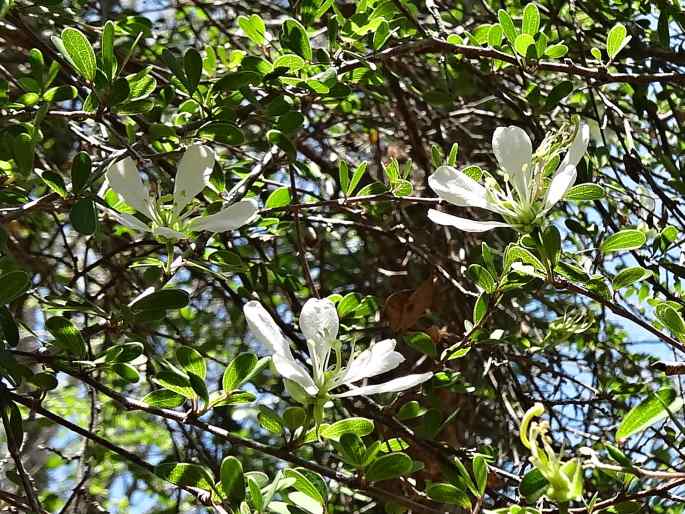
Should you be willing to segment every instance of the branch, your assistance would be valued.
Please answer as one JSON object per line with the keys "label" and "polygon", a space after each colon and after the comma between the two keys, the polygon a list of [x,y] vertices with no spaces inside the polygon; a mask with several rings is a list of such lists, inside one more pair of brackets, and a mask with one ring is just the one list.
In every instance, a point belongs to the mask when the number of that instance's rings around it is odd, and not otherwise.
{"label": "branch", "polygon": [[[454,54],[473,59],[496,59],[516,66],[520,65],[515,56],[492,48],[453,44],[435,37],[401,44],[377,53],[369,54],[361,58],[345,62],[338,68],[338,73],[344,73],[361,66],[366,66],[368,62],[381,62],[389,58],[407,55],[417,55],[431,53]],[[611,73],[605,68],[593,68],[576,64],[569,59],[565,59],[563,63],[551,61],[538,61],[530,64],[530,71],[540,70],[560,73],[582,77],[594,80],[596,84],[619,83],[646,84],[655,83],[662,83],[685,84],[685,74],[675,72],[661,73]]]}

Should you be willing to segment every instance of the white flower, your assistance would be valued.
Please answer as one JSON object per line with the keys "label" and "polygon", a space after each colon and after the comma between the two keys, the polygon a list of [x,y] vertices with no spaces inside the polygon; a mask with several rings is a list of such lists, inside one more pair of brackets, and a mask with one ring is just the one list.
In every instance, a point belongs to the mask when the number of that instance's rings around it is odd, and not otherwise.
{"label": "white flower", "polygon": [[[250,301],[244,307],[244,313],[250,330],[272,355],[272,360],[277,371],[286,381],[286,386],[296,399],[304,393],[307,397],[321,401],[331,396],[340,398],[345,397],[402,391],[418,385],[430,379],[434,373],[411,374],[379,384],[356,387],[354,383],[376,376],[396,368],[404,361],[404,357],[395,350],[396,341],[392,339],[383,340],[372,345],[367,349],[349,359],[346,366],[342,366],[340,344],[337,340],[339,321],[335,305],[329,300],[310,299],[305,303],[300,316],[300,329],[307,339],[312,373],[294,358],[290,349],[289,342],[269,314],[258,301]],[[342,386],[347,386],[350,390],[329,395],[330,391]],[[330,362],[332,351],[336,356],[334,364]]]}
{"label": "white flower", "polygon": [[[429,178],[429,185],[442,199],[457,206],[482,208],[500,214],[506,221],[474,221],[431,209],[427,216],[435,223],[451,226],[469,232],[480,232],[499,227],[511,227],[528,233],[566,193],[576,181],[576,167],[586,152],[590,137],[588,124],[576,121],[570,134],[567,129],[546,138],[534,155],[531,142],[524,130],[514,126],[496,128],[492,143],[494,153],[505,177],[506,190],[502,189],[492,177],[486,176],[484,185],[450,166],[441,166]],[[545,187],[545,174],[549,166],[553,164],[561,150],[566,150],[565,157],[556,168],[548,187]]]}
{"label": "white flower", "polygon": [[191,217],[194,209],[186,209],[193,199],[206,187],[215,162],[214,152],[205,145],[195,144],[187,149],[180,161],[174,183],[173,201],[170,205],[164,202],[164,198],[155,200],[143,183],[134,161],[129,157],[111,164],[106,173],[110,186],[126,203],[148,219],[147,224],[131,214],[117,212],[111,213],[118,222],[132,229],[143,232],[151,232],[154,236],[173,241],[189,237],[189,233],[201,231],[222,232],[238,228],[249,222],[256,216],[258,209],[256,201],[252,199],[242,200],[211,215]]}

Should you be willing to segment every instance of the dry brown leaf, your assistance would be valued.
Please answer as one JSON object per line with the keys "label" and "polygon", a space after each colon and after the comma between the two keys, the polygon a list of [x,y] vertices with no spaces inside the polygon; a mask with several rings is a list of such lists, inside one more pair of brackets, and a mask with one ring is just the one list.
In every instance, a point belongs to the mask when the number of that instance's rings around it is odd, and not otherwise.
{"label": "dry brown leaf", "polygon": [[432,276],[420,284],[418,288],[414,290],[405,290],[394,293],[387,298],[384,307],[384,314],[392,330],[396,332],[403,332],[415,326],[418,321],[432,306],[434,293],[436,288],[436,277]]}

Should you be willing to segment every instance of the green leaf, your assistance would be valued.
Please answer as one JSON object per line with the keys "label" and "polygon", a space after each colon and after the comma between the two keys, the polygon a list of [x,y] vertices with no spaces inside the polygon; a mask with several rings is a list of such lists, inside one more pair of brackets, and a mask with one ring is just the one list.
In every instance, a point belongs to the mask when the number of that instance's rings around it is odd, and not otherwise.
{"label": "green leaf", "polygon": [[435,344],[429,335],[423,332],[413,332],[405,335],[404,338],[405,342],[411,347],[420,352],[433,357],[437,357],[437,352]]}
{"label": "green leaf", "polygon": [[387,21],[382,20],[373,35],[373,47],[376,51],[380,50],[390,37],[390,27]]}
{"label": "green leaf", "polygon": [[75,194],[79,194],[85,186],[91,174],[91,160],[89,156],[86,152],[79,152],[74,158],[72,162],[71,173],[72,192]]}
{"label": "green leaf", "polygon": [[487,485],[488,471],[488,466],[486,460],[481,456],[476,456],[473,461],[473,472],[477,486],[481,496],[483,496]]}
{"label": "green leaf", "polygon": [[155,466],[155,474],[161,478],[175,485],[194,487],[212,492],[214,481],[212,475],[205,467],[199,465],[187,463],[163,463]]}
{"label": "green leaf", "polygon": [[604,253],[632,250],[638,249],[644,245],[647,239],[645,233],[636,229],[625,229],[613,234],[605,239],[600,246],[600,250]]}
{"label": "green leaf", "polygon": [[86,344],[79,330],[67,319],[60,316],[56,316],[47,320],[46,324],[46,328],[55,339],[55,345],[69,354],[78,357],[83,357],[86,353]]}
{"label": "green leaf", "polygon": [[356,468],[361,469],[363,466],[365,461],[366,447],[361,438],[355,434],[349,433],[341,435],[337,448],[346,462]]}
{"label": "green leaf", "polygon": [[187,81],[186,86],[187,84],[188,89],[191,94],[196,90],[201,79],[203,63],[200,53],[195,48],[188,48],[185,53],[183,61],[185,74]]}
{"label": "green leaf", "polygon": [[78,73],[90,82],[94,81],[96,72],[96,59],[94,51],[90,43],[84,34],[77,29],[69,27],[63,30],[61,34],[61,40],[67,57]]}
{"label": "green leaf", "polygon": [[297,71],[304,67],[305,63],[304,59],[298,55],[294,54],[285,54],[276,59],[273,64],[273,69],[285,68],[291,71]]}
{"label": "green leaf", "polygon": [[189,302],[190,298],[188,293],[180,289],[165,288],[138,298],[129,306],[135,312],[141,312],[180,309],[186,306]]}
{"label": "green leaf", "polygon": [[236,457],[228,456],[222,462],[220,470],[221,484],[224,493],[231,503],[236,503],[242,501],[245,497],[245,482],[242,465],[240,461]]}
{"label": "green leaf", "polygon": [[204,380],[206,377],[207,370],[205,361],[202,355],[196,350],[190,347],[182,345],[176,351],[176,357],[178,362],[185,371],[193,374]]}
{"label": "green leaf", "polygon": [[118,64],[114,52],[114,23],[111,21],[107,21],[103,28],[101,38],[101,56],[103,71],[110,82],[116,74]]}
{"label": "green leaf", "polygon": [[674,307],[667,303],[662,303],[657,306],[655,310],[656,316],[658,320],[672,332],[676,334],[680,334],[685,333],[685,322],[680,314]]}
{"label": "green leaf", "polygon": [[[318,504],[322,505],[325,501],[325,488],[322,492],[321,487],[325,487],[325,483],[321,477],[313,472],[302,468],[297,468],[293,469],[284,469],[284,476],[295,480],[292,487],[304,494],[315,500]],[[312,480],[319,483],[319,487],[318,488]]]}
{"label": "green leaf", "polygon": [[4,338],[4,339],[10,347],[16,347],[19,342],[19,332],[18,327],[12,316],[11,312],[3,304],[0,308],[0,340]]}
{"label": "green leaf", "polygon": [[669,415],[669,411],[673,413],[681,409],[683,405],[683,400],[672,387],[665,387],[655,393],[650,395],[647,399],[634,407],[628,412],[621,422],[616,433],[616,438],[619,443],[625,441],[628,437],[644,430],[650,426],[663,419]]}
{"label": "green leaf", "polygon": [[517,38],[517,31],[510,15],[504,10],[501,8],[498,12],[498,17],[499,23],[502,28],[504,34],[507,39],[512,46],[514,46]]}
{"label": "green leaf", "polygon": [[159,389],[147,394],[142,400],[143,402],[152,407],[161,408],[167,408],[172,409],[178,407],[183,404],[185,400],[184,396],[178,394],[170,390],[164,389]]}
{"label": "green leaf", "polygon": [[543,272],[545,271],[545,266],[539,259],[528,250],[520,246],[511,244],[506,249],[504,258],[503,271],[505,273],[509,272],[514,262],[520,262],[531,265],[538,271]]}
{"label": "green leaf", "polygon": [[286,408],[283,414],[282,418],[286,427],[292,432],[303,426],[306,420],[307,413],[302,407],[296,406]]}
{"label": "green leaf", "polygon": [[413,468],[413,460],[407,455],[401,452],[383,455],[371,463],[365,473],[366,479],[370,481],[382,481],[397,478],[409,474]]}
{"label": "green leaf", "polygon": [[613,60],[616,56],[627,44],[630,41],[631,37],[627,35],[627,31],[624,25],[619,23],[614,26],[607,35],[606,50],[610,60]]}
{"label": "green leaf", "polygon": [[352,196],[357,186],[367,170],[368,164],[367,162],[362,162],[355,170],[349,183],[346,193],[348,196]]}
{"label": "green leaf", "polygon": [[535,468],[525,474],[519,486],[519,490],[521,495],[526,498],[527,501],[534,502],[545,493],[549,485],[549,483],[538,469]]}
{"label": "green leaf", "polygon": [[0,404],[0,408],[3,412],[1,418],[3,422],[7,439],[14,446],[18,448],[22,446],[24,433],[21,413],[18,407],[14,402],[8,401],[2,401]]}
{"label": "green leaf", "polygon": [[514,43],[514,47],[517,53],[522,56],[526,57],[528,50],[530,46],[535,44],[534,38],[529,34],[519,34]]}
{"label": "green leaf", "polygon": [[640,266],[634,266],[622,270],[613,278],[612,283],[614,289],[617,290],[635,284],[652,276],[652,272],[643,268]]}
{"label": "green leaf", "polygon": [[290,188],[285,186],[276,189],[269,195],[265,203],[265,208],[275,208],[287,206],[291,203],[291,199]]}
{"label": "green leaf", "polygon": [[258,45],[263,45],[266,40],[265,36],[266,32],[265,24],[261,17],[253,13],[249,18],[245,16],[238,16],[238,23],[240,27],[246,35],[249,38]]}
{"label": "green leaf", "polygon": [[140,374],[134,367],[127,363],[117,362],[110,366],[113,371],[128,383],[137,383],[140,379]]}
{"label": "green leaf", "polygon": [[277,145],[281,150],[283,150],[291,161],[294,161],[296,157],[296,150],[292,142],[282,131],[273,129],[267,132],[266,136],[269,143],[273,145]]}
{"label": "green leaf", "polygon": [[547,47],[544,54],[553,59],[557,59],[562,57],[568,53],[568,48],[565,44],[559,43]]}
{"label": "green leaf", "polygon": [[7,273],[0,276],[0,305],[4,305],[8,304],[25,293],[29,288],[31,284],[31,278],[29,274],[20,270],[16,270]]}
{"label": "green leaf", "polygon": [[283,422],[276,412],[269,408],[263,405],[260,405],[259,408],[258,420],[261,426],[268,431],[275,434],[281,434],[283,431]]}
{"label": "green leaf", "polygon": [[32,139],[30,135],[26,133],[19,134],[13,139],[12,144],[13,156],[19,171],[24,174],[28,174],[33,171],[34,148]]}
{"label": "green leaf", "polygon": [[338,165],[338,172],[341,189],[345,194],[349,186],[349,167],[344,159],[340,159]]}
{"label": "green leaf", "polygon": [[129,82],[126,78],[120,77],[113,82],[109,95],[107,99],[107,103],[111,106],[117,106],[126,100],[130,95],[130,86]]}
{"label": "green leaf", "polygon": [[49,186],[51,190],[59,194],[64,199],[67,195],[66,186],[62,177],[58,174],[50,170],[45,170],[40,175],[41,179]]}
{"label": "green leaf", "polygon": [[98,221],[96,208],[94,202],[86,197],[76,202],[72,207],[69,215],[70,221],[75,230],[84,235],[91,235],[95,233]]}
{"label": "green leaf", "polygon": [[495,24],[490,27],[488,34],[488,45],[491,47],[496,48],[500,46],[502,42],[503,36],[504,38],[504,33],[500,24]]}
{"label": "green leaf", "polygon": [[198,134],[203,139],[211,141],[215,141],[229,145],[236,146],[242,144],[245,138],[239,127],[231,123],[225,122],[210,122],[199,129]]}
{"label": "green leaf", "polygon": [[421,406],[417,400],[413,400],[406,403],[401,407],[397,413],[397,418],[402,421],[419,417],[423,415],[428,410]]}
{"label": "green leaf", "polygon": [[471,264],[468,269],[469,276],[473,279],[476,284],[483,289],[486,293],[491,294],[495,292],[497,288],[497,285],[495,280],[488,270],[479,264]]}
{"label": "green leaf", "polygon": [[151,68],[149,66],[134,74],[125,76],[128,83],[129,89],[129,100],[138,100],[146,98],[153,93],[157,85],[156,79],[150,75]]}
{"label": "green leaf", "polygon": [[289,18],[284,21],[282,27],[281,42],[284,47],[289,49],[299,55],[307,61],[311,61],[313,55],[306,29],[295,19]]}
{"label": "green leaf", "polygon": [[259,514],[264,511],[264,498],[262,494],[261,489],[258,483],[252,476],[248,476],[247,480],[251,503]]}
{"label": "green leaf", "polygon": [[602,199],[605,195],[604,190],[601,186],[595,184],[583,183],[584,184],[579,184],[569,189],[565,196],[565,200],[580,201],[590,201]]}
{"label": "green leaf", "polygon": [[426,493],[432,500],[441,503],[457,505],[465,509],[470,510],[471,508],[471,503],[469,497],[465,491],[449,483],[433,483],[426,489]]}
{"label": "green leaf", "polygon": [[78,96],[78,90],[73,86],[58,86],[50,88],[43,93],[43,98],[45,101],[55,103],[73,99]]}
{"label": "green leaf", "polygon": [[524,9],[523,13],[522,26],[522,31],[524,34],[528,34],[532,36],[536,35],[539,29],[540,23],[540,16],[538,8],[535,3],[528,3]]}
{"label": "green leaf", "polygon": [[189,379],[181,374],[168,370],[165,370],[158,372],[152,380],[153,382],[166,389],[174,392],[188,399],[194,399],[198,396]]}
{"label": "green leaf", "polygon": [[224,392],[229,393],[239,388],[248,378],[252,376],[253,372],[257,366],[257,360],[256,356],[250,353],[241,353],[233,360],[228,365],[224,373],[222,382]]}
{"label": "green leaf", "polygon": [[374,422],[366,418],[354,417],[338,421],[326,427],[322,427],[320,431],[321,437],[338,441],[341,436],[346,433],[352,433],[357,435],[363,437],[374,431]]}
{"label": "green leaf", "polygon": [[547,97],[545,101],[545,105],[547,109],[552,109],[558,106],[562,100],[568,96],[573,90],[573,82],[566,80],[560,82],[554,86]]}

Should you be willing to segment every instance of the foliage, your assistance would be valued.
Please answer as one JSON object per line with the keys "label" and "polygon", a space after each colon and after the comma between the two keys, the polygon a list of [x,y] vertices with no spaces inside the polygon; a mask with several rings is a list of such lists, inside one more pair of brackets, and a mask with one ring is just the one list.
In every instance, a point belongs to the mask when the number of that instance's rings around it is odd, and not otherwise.
{"label": "foliage", "polygon": [[685,374],[683,150],[685,16],[677,1],[640,2],[341,0],[144,2],[49,0],[0,0],[0,445],[0,510],[11,512],[308,512],[498,512],[683,512],[683,390],[677,375]]}

